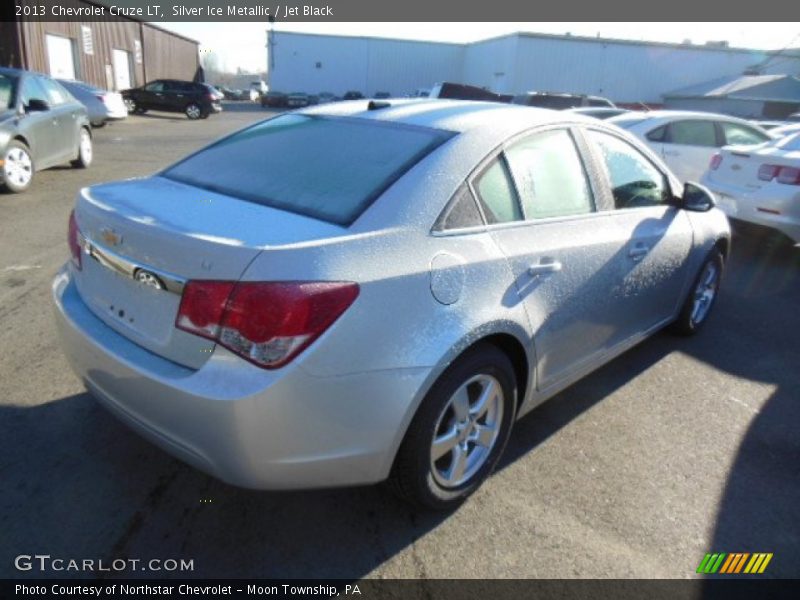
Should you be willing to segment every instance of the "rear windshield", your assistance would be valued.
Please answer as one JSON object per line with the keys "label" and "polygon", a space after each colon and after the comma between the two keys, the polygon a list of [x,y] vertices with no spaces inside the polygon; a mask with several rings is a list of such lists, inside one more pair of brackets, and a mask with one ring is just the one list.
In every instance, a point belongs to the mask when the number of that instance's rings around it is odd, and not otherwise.
{"label": "rear windshield", "polygon": [[292,114],[274,118],[234,134],[185,159],[161,174],[167,178],[257,203],[341,225],[348,226],[395,181],[420,160],[454,134],[440,130],[349,118],[333,118]]}

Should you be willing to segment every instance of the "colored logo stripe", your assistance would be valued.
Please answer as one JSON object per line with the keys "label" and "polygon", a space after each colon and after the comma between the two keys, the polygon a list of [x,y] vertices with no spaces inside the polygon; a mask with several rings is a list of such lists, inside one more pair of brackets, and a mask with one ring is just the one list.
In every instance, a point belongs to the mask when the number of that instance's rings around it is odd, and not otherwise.
{"label": "colored logo stripe", "polygon": [[696,570],[697,573],[710,574],[714,574],[718,572],[721,574],[737,574],[741,573],[752,574],[760,574],[764,572],[767,566],[773,557],[773,553],[723,553],[707,553]]}

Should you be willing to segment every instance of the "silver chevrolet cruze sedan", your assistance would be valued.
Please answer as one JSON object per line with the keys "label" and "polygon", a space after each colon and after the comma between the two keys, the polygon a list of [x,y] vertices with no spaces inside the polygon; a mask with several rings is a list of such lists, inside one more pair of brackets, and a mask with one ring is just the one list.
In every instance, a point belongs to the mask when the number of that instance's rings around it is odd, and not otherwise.
{"label": "silver chevrolet cruze sedan", "polygon": [[282,114],[230,135],[149,178],[98,185],[81,191],[69,224],[71,258],[52,283],[58,326],[68,361],[93,395],[131,427],[179,458],[227,482],[252,488],[279,489],[367,484],[389,479],[398,492],[420,506],[452,509],[479,486],[497,464],[516,418],[666,325],[683,334],[695,333],[706,321],[717,293],[730,240],[728,222],[703,187],[679,184],[657,156],[619,128],[577,114],[498,104],[439,100],[348,102]]}

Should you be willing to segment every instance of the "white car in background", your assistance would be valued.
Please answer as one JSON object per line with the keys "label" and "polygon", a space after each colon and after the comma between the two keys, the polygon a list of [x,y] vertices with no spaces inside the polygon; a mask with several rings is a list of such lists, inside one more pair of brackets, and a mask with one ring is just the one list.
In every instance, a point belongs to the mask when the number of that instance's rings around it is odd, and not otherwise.
{"label": "white car in background", "polygon": [[766,130],[745,120],[719,114],[698,112],[659,110],[640,113],[632,113],[608,119],[609,122],[626,129],[641,139],[663,158],[672,171],[683,182],[699,180],[705,171],[713,155],[722,147],[728,145],[754,145],[769,141],[774,138]]}
{"label": "white car in background", "polygon": [[796,245],[800,245],[800,132],[757,147],[728,147],[713,156],[708,170],[702,178],[702,183],[715,193],[718,207],[731,218],[777,230],[791,238]]}
{"label": "white car in background", "polygon": [[776,138],[780,138],[788,136],[800,132],[800,123],[788,123],[774,128],[769,131],[771,135]]}

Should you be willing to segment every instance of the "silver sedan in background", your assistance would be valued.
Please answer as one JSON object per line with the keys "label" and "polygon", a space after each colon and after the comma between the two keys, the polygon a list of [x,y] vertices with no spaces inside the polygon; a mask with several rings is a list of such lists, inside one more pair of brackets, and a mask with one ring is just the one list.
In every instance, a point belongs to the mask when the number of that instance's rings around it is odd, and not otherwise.
{"label": "silver sedan in background", "polygon": [[52,283],[58,327],[68,361],[93,395],[137,431],[176,456],[228,482],[252,488],[281,489],[367,484],[389,479],[400,494],[418,505],[450,510],[475,490],[496,466],[517,418],[664,326],[689,335],[704,326],[718,291],[729,242],[728,222],[703,187],[680,184],[655,154],[620,129],[581,115],[493,103],[435,100],[336,103],[280,115],[232,134],[151,177],[98,185],[81,191],[69,224],[71,258]]}

